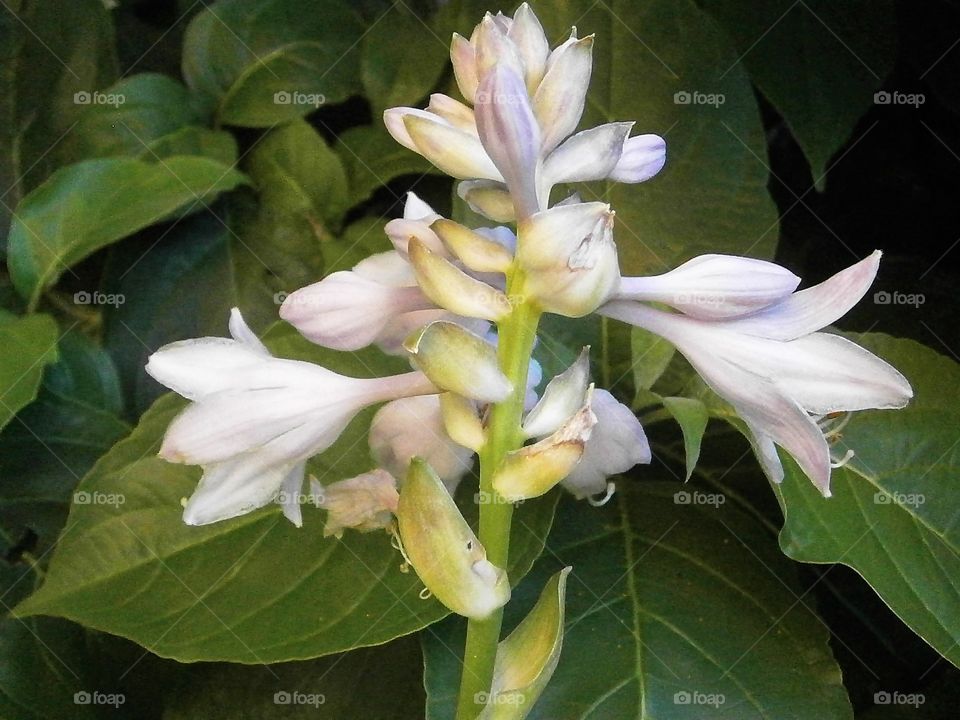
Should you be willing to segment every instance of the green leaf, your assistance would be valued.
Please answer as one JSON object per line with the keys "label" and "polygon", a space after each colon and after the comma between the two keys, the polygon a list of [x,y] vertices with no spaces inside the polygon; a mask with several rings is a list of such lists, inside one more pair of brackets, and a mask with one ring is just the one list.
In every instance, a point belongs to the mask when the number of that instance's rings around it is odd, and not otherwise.
{"label": "green leaf", "polygon": [[75,93],[89,93],[109,85],[118,74],[111,17],[101,0],[9,0],[0,13],[0,42],[4,60],[0,68],[0,183],[3,189],[3,202],[0,206],[0,250],[6,236],[13,210],[27,193],[38,185],[64,161],[62,141],[69,136],[83,106],[75,102]]}
{"label": "green leaf", "polygon": [[417,175],[418,179],[424,175],[439,172],[427,160],[396,143],[379,122],[372,126],[359,126],[351,128],[340,135],[335,148],[342,160],[347,173],[349,189],[349,205],[356,205],[370,198],[376,190],[402,175]]}
{"label": "green leaf", "polygon": [[341,159],[306,121],[295,121],[272,131],[251,152],[245,168],[260,191],[260,202],[262,214],[260,233],[295,233],[324,239],[330,232],[328,225],[338,226],[347,208],[347,180]]}
{"label": "green leaf", "polygon": [[[676,720],[709,718],[823,720],[852,718],[852,711],[828,645],[828,631],[794,592],[793,567],[779,552],[773,539],[754,520],[728,504],[676,504],[676,483],[619,482],[616,499],[600,510],[569,500],[561,504],[545,553],[507,607],[506,625],[516,623],[533,603],[548,576],[567,564],[574,566],[567,582],[566,624],[559,666],[529,718],[534,719],[651,718]],[[450,720],[460,666],[450,648],[460,648],[462,624],[451,618],[424,637],[429,720]]]}
{"label": "green leaf", "polygon": [[438,83],[449,59],[448,37],[438,38],[432,28],[403,2],[392,6],[376,19],[364,37],[362,51],[362,78],[365,91],[372,103],[375,118],[390,107],[411,105],[423,99]]}
{"label": "green leaf", "polygon": [[66,519],[71,498],[77,484],[98,458],[131,429],[118,418],[122,403],[117,375],[108,355],[77,331],[69,331],[60,338],[58,361],[47,368],[37,400],[19,412],[15,421],[0,434],[0,526],[11,539],[21,538],[26,533],[35,536],[30,550],[40,558],[53,546]]}
{"label": "green leaf", "polygon": [[251,127],[268,127],[306,115],[321,105],[340,102],[360,90],[358,46],[365,28],[349,3],[338,0],[319,0],[306,7],[298,0],[220,0],[201,11],[191,22],[184,38],[183,74],[188,85],[211,103],[218,123]]}
{"label": "green leaf", "polygon": [[892,0],[856,0],[839,5],[829,0],[776,0],[759,3],[746,3],[735,0],[697,0],[730,34],[737,47],[737,59],[730,64],[745,65],[752,80],[783,116],[807,157],[818,188],[823,189],[830,159],[848,140],[858,120],[874,103],[874,91],[881,86],[891,70],[896,56],[896,17]]}
{"label": "green leaf", "polygon": [[41,293],[55,282],[64,271],[93,252],[187,207],[202,205],[218,193],[231,189],[245,182],[244,175],[231,168],[206,158],[178,156],[156,163],[130,158],[114,158],[85,161],[59,170],[21,203],[10,232],[8,256],[11,277],[17,290],[35,306]]}
{"label": "green leaf", "polygon": [[696,466],[700,453],[701,443],[709,418],[709,411],[705,404],[697,399],[681,397],[666,397],[662,399],[663,404],[680,426],[684,441],[686,465],[686,479],[689,480]]}
{"label": "green leaf", "polygon": [[53,319],[46,315],[33,315],[17,317],[0,310],[0,428],[6,426],[18,411],[36,398],[45,365],[56,360],[59,331]]}
{"label": "green leaf", "polygon": [[229,132],[211,130],[207,128],[194,126],[186,126],[158,138],[142,149],[138,156],[143,159],[156,161],[179,155],[199,156],[214,160],[226,166],[234,166],[238,159],[238,151],[236,139]]}
{"label": "green leaf", "polygon": [[141,156],[153,142],[186,126],[205,123],[206,118],[187,88],[172,78],[152,73],[146,73],[125,78],[101,92],[87,94],[88,102],[83,105],[75,127],[65,141],[71,161],[77,161],[91,158],[124,155]]}
{"label": "green leaf", "polygon": [[[593,76],[581,128],[611,121],[637,121],[632,134],[657,133],[667,140],[667,164],[658,176],[640,186],[610,183],[578,186],[585,200],[605,199],[617,212],[615,235],[624,274],[649,274],[669,270],[688,258],[710,251],[772,258],[777,238],[777,213],[766,187],[768,180],[765,137],[752,87],[724,30],[692,0],[620,0],[597,3],[587,0],[572,0],[562,3],[531,2],[555,43],[566,36],[575,24],[581,36],[596,32]],[[675,94],[695,91],[725,97],[722,105],[679,104]],[[456,28],[469,34],[471,26]],[[482,12],[471,21],[479,22]]]}
{"label": "green leaf", "polygon": [[832,473],[833,498],[823,499],[790,458],[785,457],[786,478],[774,487],[786,517],[780,540],[783,551],[796,560],[818,563],[844,563],[859,572],[900,618],[947,659],[960,666],[960,583],[960,528],[955,521],[960,495],[955,476],[960,457],[956,434],[960,396],[960,366],[916,342],[867,333],[854,339],[900,369],[912,384],[916,395],[905,410],[856,413],[844,429],[832,452],[839,458],[850,448],[856,453],[852,460]]}
{"label": "green leaf", "polygon": [[381,720],[408,720],[422,714],[424,701],[420,673],[422,662],[416,641],[408,637],[381,647],[360,649],[344,655],[303,662],[286,663],[265,668],[230,665],[206,665],[189,673],[184,687],[170,697],[170,703],[163,716],[163,720],[193,720],[200,717],[210,720],[235,720],[239,718],[276,718],[328,720],[360,719]]}
{"label": "green leaf", "polygon": [[[206,660],[263,663],[309,658],[386,641],[416,631],[447,614],[437,601],[420,599],[421,584],[413,572],[401,573],[402,560],[386,533],[346,533],[342,540],[322,537],[322,511],[307,512],[302,530],[283,519],[277,505],[233,520],[204,527],[188,527],[181,522],[181,499],[194,491],[200,468],[168,464],[154,456],[165,429],[184,402],[166,395],[145,414],[135,432],[102,458],[82,482],[78,490],[123,495],[124,503],[73,505],[69,520],[72,529],[57,545],[44,585],[19,608],[20,615],[52,614],[132,639],[159,655],[185,661]],[[313,346],[288,327],[280,325],[268,342],[277,355],[320,362],[334,371],[370,375],[399,369],[406,364],[370,349],[357,353],[336,353]],[[372,466],[364,438],[372,411],[366,411],[350,426],[337,443],[310,465],[310,472],[326,483],[361,473]],[[539,553],[552,518],[555,494],[540,501],[527,503],[517,511],[512,548],[511,578],[520,579]]]}

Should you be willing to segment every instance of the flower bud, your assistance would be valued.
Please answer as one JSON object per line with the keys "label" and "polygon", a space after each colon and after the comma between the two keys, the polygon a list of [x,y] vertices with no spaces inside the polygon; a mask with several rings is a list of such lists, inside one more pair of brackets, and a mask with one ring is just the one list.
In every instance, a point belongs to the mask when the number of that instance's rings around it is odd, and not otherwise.
{"label": "flower bud", "polygon": [[546,72],[534,96],[533,110],[542,132],[542,151],[547,154],[576,129],[582,115],[592,68],[593,35],[577,40],[574,30],[569,39],[553,51],[548,58]]}
{"label": "flower bud", "polygon": [[528,715],[555,671],[559,660],[563,641],[566,579],[572,567],[565,567],[549,579],[534,607],[515,629],[498,645],[490,700],[480,716],[481,720],[520,720]]}
{"label": "flower bud", "polygon": [[594,311],[614,293],[620,281],[616,247],[612,239],[613,213],[605,203],[594,202],[575,205],[562,205],[536,214],[521,222],[518,228],[517,260],[525,273],[524,291],[546,311],[572,317],[581,317]]}
{"label": "flower bud", "polygon": [[513,255],[502,245],[452,220],[441,218],[433,223],[430,228],[442,242],[448,250],[474,272],[493,272],[504,273],[509,269],[513,261]]}
{"label": "flower bud", "polygon": [[663,168],[666,158],[666,144],[664,139],[654,134],[645,134],[627,139],[623,147],[623,151],[614,169],[609,174],[610,179],[618,182],[635,183],[646,181],[655,175]]}
{"label": "flower bud", "polygon": [[616,122],[602,125],[577,133],[568,139],[549,155],[545,162],[541,181],[549,187],[559,183],[591,181],[605,179],[615,168],[622,155],[627,138],[634,122]]}
{"label": "flower bud", "polygon": [[468,317],[497,321],[506,317],[511,310],[509,301],[503,293],[487,284],[468,275],[439,255],[432,252],[419,240],[412,238],[408,247],[409,257],[419,285],[424,294],[440,306],[456,314]]}
{"label": "flower bud", "polygon": [[[384,118],[388,129],[396,140],[406,145],[405,138],[413,143],[413,149],[443,172],[459,179],[472,179],[479,178],[501,181],[503,177],[486,152],[477,136],[454,127],[436,115],[422,111],[412,111],[406,107],[386,111]],[[402,111],[400,116],[406,135],[395,129],[397,122],[388,119],[388,114]]]}
{"label": "flower bud", "polygon": [[479,80],[477,72],[475,48],[470,41],[455,32],[452,37],[450,54],[456,80],[459,88],[466,101],[473,104]]}
{"label": "flower bud", "polygon": [[588,390],[588,396],[583,406],[554,433],[543,440],[508,454],[493,475],[493,486],[498,493],[511,503],[543,495],[570,474],[582,457],[585,445],[597,420],[589,405],[592,386]]}
{"label": "flower bud", "polygon": [[475,402],[451,392],[446,392],[439,395],[444,428],[451,439],[458,444],[477,452],[481,449],[487,439]]}
{"label": "flower bud", "polygon": [[471,210],[497,222],[515,222],[516,214],[512,198],[503,183],[481,180],[466,180],[457,184],[457,195],[466,202]]}
{"label": "flower bud", "polygon": [[524,420],[522,428],[526,437],[544,437],[554,432],[576,412],[583,405],[589,382],[589,347],[584,347],[576,361],[562,373],[554,377],[547,385],[540,400]]}
{"label": "flower bud", "polygon": [[513,42],[523,67],[524,81],[529,92],[533,93],[542,80],[550,50],[548,40],[538,19],[527,2],[523,2],[514,14],[513,22],[507,34],[509,39]]}
{"label": "flower bud", "polygon": [[506,571],[495,566],[486,559],[486,552],[458,509],[440,479],[423,460],[415,457],[401,489],[396,515],[401,540],[407,557],[428,590],[450,610],[472,619],[484,619],[510,599],[510,588]]}
{"label": "flower bud", "polygon": [[451,322],[439,321],[426,326],[421,332],[408,340],[405,345],[412,354],[414,364],[439,388],[483,402],[501,402],[512,392],[512,385],[499,368],[495,349],[480,337]]}

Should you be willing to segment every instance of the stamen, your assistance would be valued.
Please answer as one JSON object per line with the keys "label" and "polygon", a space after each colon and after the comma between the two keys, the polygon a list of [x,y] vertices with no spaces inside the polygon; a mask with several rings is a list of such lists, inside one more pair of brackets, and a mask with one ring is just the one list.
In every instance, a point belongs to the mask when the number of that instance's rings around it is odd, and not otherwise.
{"label": "stamen", "polygon": [[603,497],[598,499],[595,497],[587,497],[587,502],[594,507],[603,507],[613,496],[616,489],[614,482],[610,481],[607,485],[605,493]]}
{"label": "stamen", "polygon": [[840,468],[848,464],[850,460],[854,457],[855,453],[854,449],[848,449],[843,457],[838,461],[832,461],[830,464],[831,468]]}
{"label": "stamen", "polygon": [[420,591],[419,596],[421,600],[428,600],[432,595],[431,591],[425,587]]}
{"label": "stamen", "polygon": [[852,417],[852,413],[847,412],[840,415],[832,413],[819,417],[816,421],[829,443],[833,439],[839,439],[839,435],[849,422]]}
{"label": "stamen", "polygon": [[400,565],[400,572],[405,574],[408,573],[412,564],[403,547],[396,524],[395,522],[388,531],[391,536],[391,545],[400,552],[405,562]]}

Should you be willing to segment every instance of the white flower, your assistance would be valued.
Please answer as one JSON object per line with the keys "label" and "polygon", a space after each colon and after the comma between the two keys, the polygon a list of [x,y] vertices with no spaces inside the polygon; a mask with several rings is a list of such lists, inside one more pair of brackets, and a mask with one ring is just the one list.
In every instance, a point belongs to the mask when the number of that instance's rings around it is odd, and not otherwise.
{"label": "white flower", "polygon": [[405,478],[412,457],[418,456],[424,459],[437,474],[452,495],[463,476],[469,472],[472,465],[473,451],[454,442],[446,433],[441,412],[439,395],[424,395],[396,400],[386,404],[376,413],[370,427],[369,440],[371,451],[377,463],[397,478]]}
{"label": "white flower", "polygon": [[475,29],[469,40],[455,34],[450,53],[461,94],[475,109],[442,95],[433,95],[426,110],[401,107],[387,110],[383,117],[388,130],[399,143],[421,155],[448,174],[464,181],[457,190],[475,210],[501,223],[548,208],[551,190],[557,183],[604,179],[635,183],[652,178],[665,164],[665,142],[657,135],[628,136],[633,123],[613,123],[572,135],[581,119],[592,68],[593,37],[577,38],[575,32],[553,52],[535,15],[525,2],[512,17],[488,14]]}
{"label": "white flower", "polygon": [[[204,475],[185,508],[184,521],[195,526],[235,517],[269,504],[283,490],[286,496],[298,494],[302,485],[305,460],[329,447],[359,410],[372,404],[403,397],[437,392],[430,382],[419,371],[385,378],[361,379],[343,376],[312,363],[274,358],[246,326],[238,310],[233,309],[230,324],[232,339],[209,337],[172,343],[152,354],[145,370],[156,380],[194,402],[174,419],[168,428],[159,455],[170,462],[204,466]],[[300,522],[299,504],[284,503],[284,512],[297,526]]]}
{"label": "white flower", "polygon": [[[772,480],[780,482],[784,473],[774,445],[779,445],[790,453],[824,496],[830,496],[830,447],[817,421],[830,412],[903,407],[913,395],[908,382],[897,370],[856,344],[837,335],[816,332],[846,313],[866,293],[876,274],[881,253],[876,253],[816,286],[792,294],[753,313],[727,319],[710,320],[659,311],[636,302],[614,301],[601,308],[601,313],[650,330],[676,345],[714,391],[731,403],[748,426],[761,463]],[[742,276],[743,288],[758,286],[749,269]]]}

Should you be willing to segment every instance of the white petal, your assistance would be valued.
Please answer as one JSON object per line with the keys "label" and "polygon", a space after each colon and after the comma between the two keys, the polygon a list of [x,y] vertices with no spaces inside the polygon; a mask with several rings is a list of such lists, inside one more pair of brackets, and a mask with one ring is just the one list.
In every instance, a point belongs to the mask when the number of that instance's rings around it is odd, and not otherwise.
{"label": "white petal", "polygon": [[302,513],[301,502],[304,497],[302,493],[305,469],[305,462],[301,462],[294,466],[284,479],[277,500],[281,505],[283,515],[298,528],[302,526]]}
{"label": "white petal", "polygon": [[457,195],[466,202],[471,210],[497,222],[514,222],[516,218],[515,210],[512,198],[503,183],[490,181],[468,181],[457,183]]}
{"label": "white petal", "polygon": [[527,3],[522,3],[514,14],[513,22],[508,32],[508,37],[515,45],[524,68],[524,79],[527,87],[531,92],[535,91],[543,76],[549,51],[549,43],[538,19]]}
{"label": "white petal", "polygon": [[234,306],[231,311],[228,327],[231,337],[235,340],[244,344],[250,348],[259,352],[265,356],[270,356],[270,352],[245,322],[239,309]]}
{"label": "white petal", "polygon": [[524,434],[528,437],[544,437],[554,432],[583,406],[585,395],[590,381],[589,362],[589,348],[584,348],[574,363],[563,372],[552,378],[546,387],[540,400],[524,420],[522,427]]}
{"label": "white petal", "polygon": [[609,175],[610,180],[628,183],[637,183],[645,181],[653,177],[663,168],[666,158],[666,145],[664,139],[654,134],[645,134],[627,139],[623,147],[623,151],[616,165]]}
{"label": "white petal", "polygon": [[381,284],[397,287],[411,286],[416,284],[415,276],[407,258],[396,251],[381,252],[369,256],[353,267],[353,272],[362,277]]}
{"label": "white petal", "polygon": [[549,186],[560,183],[599,180],[605,178],[613,171],[619,160],[624,149],[624,144],[632,126],[632,122],[607,123],[578,133],[569,138],[548,156],[544,164],[543,182]]}
{"label": "white petal", "polygon": [[870,256],[815,286],[795,293],[783,301],[759,313],[739,320],[729,327],[739,332],[781,340],[791,340],[818,330],[832,323],[849,311],[863,296],[872,284],[877,272],[882,253],[876,250]]}
{"label": "white petal", "polygon": [[272,458],[255,453],[251,453],[231,458],[227,461],[206,466],[198,487],[190,498],[184,510],[183,519],[187,525],[205,525],[245,514],[269,504],[276,496],[284,482],[300,464],[294,462],[274,463]]}
{"label": "white petal", "polygon": [[409,220],[419,220],[429,225],[441,216],[427,203],[412,191],[407,191],[403,214],[403,218]]}
{"label": "white petal", "polygon": [[264,359],[262,352],[248,344],[225,338],[208,337],[174,342],[162,347],[151,355],[144,370],[157,381],[186,398],[194,400],[239,386],[241,374],[250,369],[259,367]]}
{"label": "white petal", "polygon": [[402,118],[407,134],[414,144],[414,149],[443,172],[458,179],[485,179],[502,181],[503,177],[489,157],[479,139],[475,136],[453,127],[437,116],[427,113],[428,117],[418,114],[406,113]]}
{"label": "white petal", "polygon": [[407,115],[412,115],[433,121],[439,120],[438,116],[425,110],[406,107],[395,107],[385,111],[383,115],[384,124],[387,130],[396,141],[408,149],[420,154],[420,151],[407,129],[404,119]]}
{"label": "white petal", "polygon": [[376,462],[395,477],[404,478],[412,458],[418,456],[424,459],[439,476],[452,494],[463,476],[471,469],[473,451],[457,444],[445,433],[438,395],[425,395],[392,401],[386,404],[376,413],[370,427],[369,440],[371,451]]}
{"label": "white petal", "polygon": [[783,267],[766,261],[726,255],[705,255],[696,257],[667,273],[656,276],[623,278],[616,296],[623,299],[660,302],[676,308],[693,317],[708,319],[733,317],[757,311],[788,296],[800,282],[799,278]]}
{"label": "white petal", "polygon": [[610,214],[610,205],[600,202],[590,202],[576,205],[564,205],[540,212],[521,222],[518,227],[518,234],[521,239],[519,246],[518,258],[522,263],[533,266],[550,265],[563,262],[580,247],[584,240],[593,233],[597,225],[598,220]]}
{"label": "white petal", "polygon": [[585,446],[582,458],[572,472],[561,484],[578,498],[597,494],[605,491],[608,477],[625,472],[637,464],[648,464],[651,460],[651,450],[642,426],[631,410],[616,400],[607,390],[595,390],[592,400],[592,408],[597,418],[597,422]]}
{"label": "white petal", "polygon": [[522,78],[506,65],[498,64],[484,75],[477,92],[475,108],[477,127],[483,146],[504,179],[522,216],[527,216],[538,210],[536,182],[540,154],[540,130],[533,112]]}
{"label": "white petal", "polygon": [[455,32],[452,39],[450,53],[457,83],[460,90],[467,102],[473,103],[479,80],[477,72],[475,47],[469,41]]}
{"label": "white petal", "polygon": [[551,53],[547,63],[547,69],[534,97],[534,112],[542,130],[543,153],[548,153],[575,130],[583,111],[592,68],[593,36],[581,39],[571,38]]}
{"label": "white petal", "polygon": [[439,93],[431,94],[427,110],[439,116],[456,128],[477,136],[477,130],[474,110],[468,106],[446,95]]}
{"label": "white petal", "polygon": [[295,326],[299,332],[314,343],[337,350],[357,350],[375,342],[392,319],[402,313],[432,308],[434,304],[416,287],[392,287],[369,280],[356,272],[340,271],[330,275],[319,282],[296,291],[287,297],[280,309],[280,317]]}
{"label": "white petal", "polygon": [[409,241],[415,238],[424,244],[433,252],[449,257],[449,254],[441,241],[430,228],[430,224],[441,216],[436,216],[428,223],[421,219],[413,220],[402,218],[390,220],[385,226],[384,230],[399,255],[406,260],[408,256]]}

